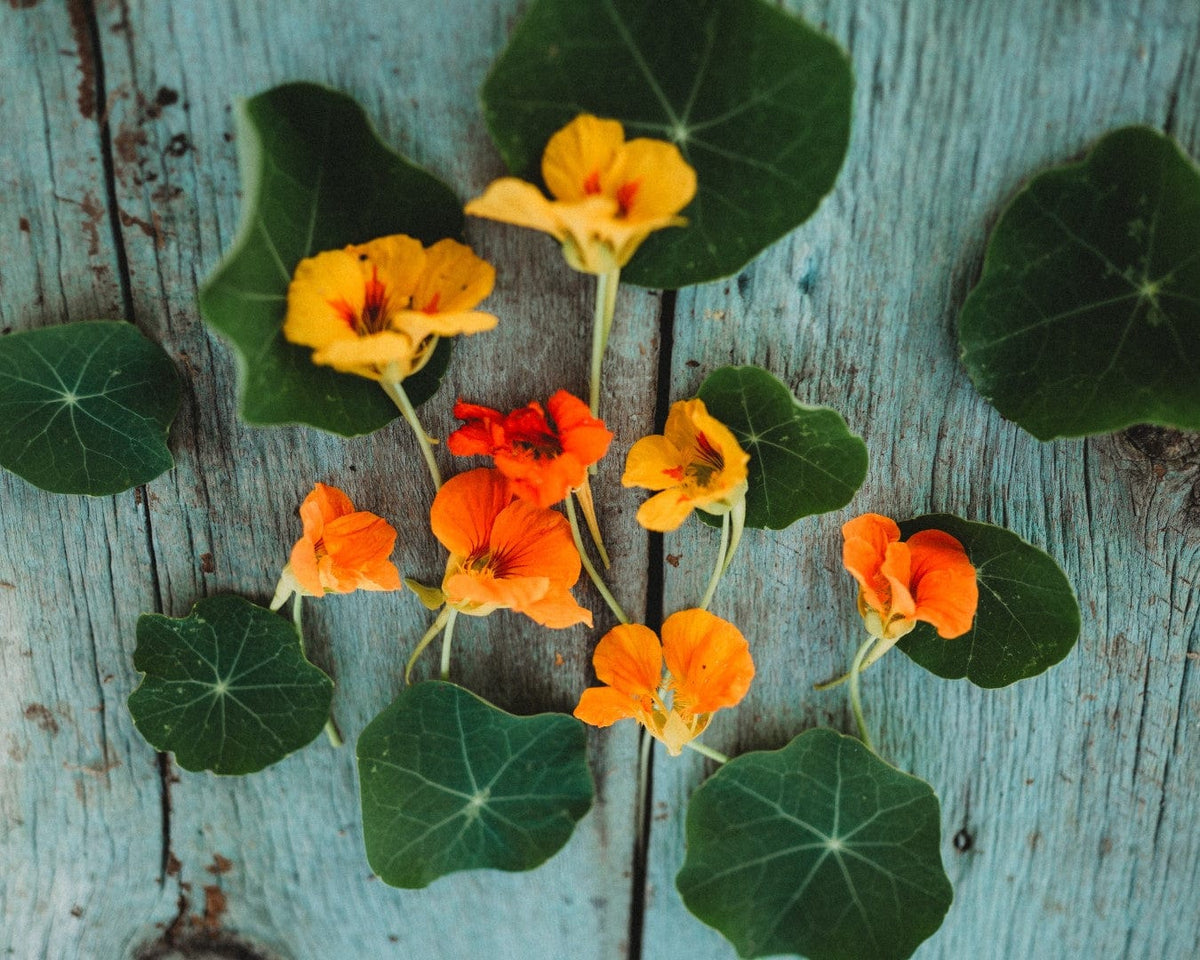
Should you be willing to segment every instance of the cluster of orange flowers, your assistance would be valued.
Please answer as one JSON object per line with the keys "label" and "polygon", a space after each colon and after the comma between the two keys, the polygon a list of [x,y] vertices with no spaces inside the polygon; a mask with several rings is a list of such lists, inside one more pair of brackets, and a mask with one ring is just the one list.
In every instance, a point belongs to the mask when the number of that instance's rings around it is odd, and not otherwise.
{"label": "cluster of orange flowers", "polygon": [[[569,522],[553,507],[576,491],[586,491],[588,468],[605,455],[614,436],[581,400],[560,389],[544,405],[534,402],[508,413],[459,400],[453,413],[465,424],[447,439],[452,454],[491,456],[494,466],[461,472],[439,488],[430,510],[430,528],[449,554],[440,588],[420,587],[423,603],[475,617],[508,608],[552,629],[594,622],[570,592],[580,578],[582,560]],[[498,320],[475,309],[492,290],[495,270],[464,245],[447,239],[427,248],[409,236],[390,236],[302,260],[289,289],[284,335],[313,349],[313,362],[395,385],[423,367],[440,337],[488,331]],[[685,223],[679,214],[696,193],[696,176],[673,145],[643,138],[626,142],[620,123],[582,115],[550,139],[541,170],[552,201],[534,186],[512,178],[498,180],[466,208],[467,213],[546,231],[559,240],[569,263],[578,270],[604,275],[622,267],[652,230]],[[700,608],[668,616],[659,635],[644,625],[623,623],[604,634],[594,653],[595,673],[603,685],[583,691],[574,715],[602,727],[624,718],[636,719],[674,755],[704,731],[714,711],[740,702],[755,675],[748,642],[735,626]],[[969,631],[977,602],[976,574],[960,542],[938,530],[919,533],[903,543],[894,521],[869,513],[844,525],[844,564],[860,584],[859,608],[868,632],[881,641],[871,652],[875,659],[922,620],[948,639]],[[750,458],[729,428],[711,416],[700,399],[673,404],[662,435],[643,437],[629,450],[622,483],[654,492],[638,509],[638,523],[655,532],[676,530],[696,508],[720,516],[743,506]],[[282,573],[273,609],[289,597],[402,588],[399,572],[389,559],[397,532],[378,515],[356,510],[341,490],[318,483],[300,508],[304,531]]]}

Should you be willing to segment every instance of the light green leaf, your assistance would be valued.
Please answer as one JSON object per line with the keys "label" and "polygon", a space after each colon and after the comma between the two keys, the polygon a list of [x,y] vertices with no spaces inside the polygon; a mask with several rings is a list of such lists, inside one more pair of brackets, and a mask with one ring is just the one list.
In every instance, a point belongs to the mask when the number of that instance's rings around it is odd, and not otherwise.
{"label": "light green leaf", "polygon": [[1109,432],[1142,422],[1200,430],[1200,170],[1174,141],[1147,127],[1130,127],[1107,134],[1082,162],[1051,170],[1034,178],[1005,211],[989,239],[982,277],[963,307],[958,327],[963,361],[977,389],[997,410],[1041,440]]}
{"label": "light green leaf", "polygon": [[0,338],[0,465],[38,487],[52,492],[98,496],[114,494],[149,481],[174,466],[165,440],[179,403],[179,381],[173,364],[161,347],[142,336],[132,324],[120,321],[88,321],[15,333]]}
{"label": "light green leaf", "polygon": [[[427,244],[462,232],[461,204],[446,185],[381,144],[360,106],[346,95],[314,84],[294,83],[274,88],[238,104],[239,163],[244,191],[242,223],[234,245],[200,292],[200,308],[206,322],[232,343],[239,356],[241,415],[254,424],[303,423],[346,436],[368,433],[388,423],[399,413],[375,381],[312,364],[310,349],[288,343],[280,332],[286,311],[286,293],[297,263],[313,254],[394,234],[408,234]],[[403,385],[415,407],[435,393],[449,361],[450,338],[442,338],[427,366]]]}
{"label": "light green leaf", "polygon": [[419,888],[444,875],[461,870],[489,868],[511,871],[533,870],[561,848],[593,802],[594,788],[586,757],[586,735],[582,723],[561,713],[516,718],[451,683],[432,681],[410,686],[363,731],[357,746],[367,860],[381,880],[396,887]]}
{"label": "light green leaf", "polygon": [[731,941],[742,958],[794,953],[816,960],[903,960],[939,928],[954,896],[940,859],[940,808],[931,786],[884,763],[858,741],[827,729],[810,729],[779,751],[746,753],[723,765],[692,797],[687,811],[687,856],[675,882],[688,909]]}
{"label": "light green leaf", "polygon": [[[755,366],[721,367],[706,378],[698,393],[710,414],[732,430],[744,450],[750,454],[745,524],[749,527],[783,529],[802,517],[839,509],[847,504],[865,479],[868,458],[862,439],[850,433],[841,415],[829,408],[805,406],[797,401],[788,388],[770,373]],[[700,513],[701,518],[712,523],[711,515]]]}
{"label": "light green leaf", "polygon": [[146,676],[129,697],[129,708],[138,731],[158,750],[173,752],[180,766],[190,771],[210,770],[218,774],[246,774],[265,768],[310,742],[322,729],[329,716],[333,684],[328,676],[305,659],[295,627],[287,620],[238,596],[200,599],[186,618],[176,619],[145,613],[138,619],[134,666]]}
{"label": "light green leaf", "polygon": [[897,645],[912,659],[939,677],[953,679],[966,678],[980,687],[998,688],[1041,673],[1061,660],[1073,649],[1080,631],[1080,610],[1071,584],[1053,558],[1006,529],[945,514],[933,514],[912,519],[899,524],[905,540],[919,530],[938,529],[960,540],[977,572],[979,602],[973,627],[966,635],[944,641],[929,624],[921,623]]}
{"label": "light green leaf", "polygon": [[582,112],[622,121],[627,136],[673,140],[698,174],[698,196],[683,212],[688,226],[661,230],[650,237],[625,269],[621,279],[644,286],[676,288],[734,273],[767,246],[807,219],[832,187],[848,145],[853,81],[848,57],[834,42],[770,3],[752,0],[536,0],[483,85],[485,120],[507,164],[515,173],[536,177],[544,145],[553,133]]}

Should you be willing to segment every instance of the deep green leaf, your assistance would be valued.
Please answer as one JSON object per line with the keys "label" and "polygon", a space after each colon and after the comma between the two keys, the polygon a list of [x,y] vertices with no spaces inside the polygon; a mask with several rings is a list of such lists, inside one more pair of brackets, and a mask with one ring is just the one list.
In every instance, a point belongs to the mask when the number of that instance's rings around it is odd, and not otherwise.
{"label": "deep green leaf", "polygon": [[687,813],[687,855],[675,882],[688,909],[731,941],[742,958],[795,953],[816,960],[903,960],[939,928],[954,896],[940,859],[940,807],[931,786],[884,763],[858,741],[824,728],[803,732],[782,750],[744,754],[725,764],[692,796]]}
{"label": "deep green leaf", "polygon": [[0,338],[0,464],[34,485],[51,492],[99,496],[113,494],[147,482],[174,466],[166,443],[168,430],[179,405],[179,380],[173,364],[161,347],[143,337],[133,325],[120,321],[88,321],[15,333]]}
{"label": "deep green leaf", "polygon": [[913,660],[938,676],[951,679],[966,678],[980,687],[999,688],[1040,673],[1062,660],[1072,649],[1080,633],[1080,612],[1071,584],[1052,558],[1006,529],[945,514],[931,514],[900,523],[904,539],[920,530],[938,529],[960,540],[977,571],[979,603],[972,631],[952,640],[942,640],[931,626],[922,622],[897,645]]}
{"label": "deep green leaf", "polygon": [[643,286],[675,288],[731,274],[810,216],[833,185],[848,145],[853,81],[848,57],[836,44],[795,17],[761,0],[536,0],[487,79],[483,91],[485,117],[505,161],[514,172],[535,178],[544,146],[551,135],[583,111],[622,121],[628,136],[674,140],[698,173],[698,197],[683,211],[689,226],[662,230],[650,237],[623,272],[622,279]]}
{"label": "deep green leaf", "polygon": [[1109,432],[1142,422],[1200,430],[1200,170],[1172,140],[1148,128],[1130,127],[1105,135],[1083,162],[1048,171],[1035,178],[1010,204],[991,235],[982,277],[963,307],[958,328],[964,363],[979,392],[1003,414],[1042,440]]}
{"label": "deep green leaf", "polygon": [[432,681],[411,685],[362,732],[357,745],[365,843],[369,865],[384,882],[397,887],[420,888],[453,871],[486,868],[515,871],[534,869],[559,850],[593,802],[594,788],[586,757],[586,735],[582,723],[561,713],[516,718],[454,684]]}
{"label": "deep green leaf", "polygon": [[[206,322],[233,344],[239,356],[242,417],[257,424],[303,423],[346,436],[368,433],[391,421],[399,413],[377,384],[367,379],[312,364],[310,349],[288,343],[280,332],[286,311],[286,292],[296,265],[307,256],[393,234],[407,234],[427,243],[461,234],[461,204],[447,186],[382,144],[358,104],[344,94],[314,84],[296,83],[274,88],[238,104],[239,163],[244,193],[242,223],[234,245],[200,292],[200,307]],[[425,370],[405,382],[405,389],[415,406],[434,395],[448,362],[451,340],[443,337]]]}
{"label": "deep green leaf", "polygon": [[173,752],[180,766],[191,771],[210,770],[218,774],[247,774],[271,765],[311,741],[322,729],[329,716],[333,684],[329,677],[305,658],[294,626],[286,619],[235,595],[200,599],[186,618],[176,619],[145,613],[138,619],[134,666],[146,676],[129,697],[129,708],[138,731],[158,750]]}
{"label": "deep green leaf", "polygon": [[[781,529],[805,516],[838,510],[847,504],[865,479],[868,458],[862,439],[849,432],[843,418],[833,409],[806,406],[797,401],[788,388],[770,373],[756,366],[722,367],[706,378],[698,393],[709,413],[732,430],[745,451],[750,454],[746,522],[749,527]],[[700,513],[701,518],[713,523],[709,514]]]}

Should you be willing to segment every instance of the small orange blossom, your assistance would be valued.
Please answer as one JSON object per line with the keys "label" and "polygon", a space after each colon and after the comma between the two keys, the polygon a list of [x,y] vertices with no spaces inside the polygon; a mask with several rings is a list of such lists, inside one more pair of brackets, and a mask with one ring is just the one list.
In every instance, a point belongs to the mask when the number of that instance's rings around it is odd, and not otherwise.
{"label": "small orange blossom", "polygon": [[678,214],[696,195],[696,174],[675,145],[646,137],[626,141],[621,122],[583,114],[549,138],[541,164],[542,177],[554,200],[548,200],[536,186],[509,176],[493,182],[482,195],[466,204],[465,213],[547,232],[559,240],[568,263],[576,270],[603,275],[623,267],[652,230],[687,224]]}
{"label": "small orange blossom", "polygon": [[[662,625],[662,643],[650,628],[635,623],[615,626],[600,641],[592,658],[598,679],[607,686],[589,688],[583,692],[573,715],[589,724],[606,727],[623,718],[635,718],[674,755],[705,730],[715,710],[737,704],[745,696],[755,672],[747,641],[735,626],[705,610],[693,609],[672,614]],[[664,659],[668,675],[663,678]]]}

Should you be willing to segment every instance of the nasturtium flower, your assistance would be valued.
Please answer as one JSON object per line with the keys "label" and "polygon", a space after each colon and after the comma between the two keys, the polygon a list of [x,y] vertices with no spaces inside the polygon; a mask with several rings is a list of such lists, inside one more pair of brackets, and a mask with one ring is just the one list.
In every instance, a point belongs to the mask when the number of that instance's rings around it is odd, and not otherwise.
{"label": "nasturtium flower", "polygon": [[594,669],[603,686],[585,689],[573,715],[586,723],[603,727],[625,718],[635,719],[664,744],[671,755],[679,755],[684,745],[699,736],[706,728],[715,710],[736,705],[748,691],[755,670],[746,639],[734,625],[704,610],[692,609],[673,614],[662,624],[662,643],[652,629],[635,623],[615,626],[599,641],[593,656]]}
{"label": "nasturtium flower", "polygon": [[563,389],[550,396],[545,409],[536,401],[505,415],[494,409],[458,401],[453,415],[467,424],[450,434],[447,443],[451,452],[459,456],[482,455],[494,457],[495,467],[511,481],[513,491],[520,498],[542,507],[548,507],[563,500],[571,490],[579,489],[587,481],[587,467],[605,456],[613,436],[602,420],[593,417],[585,403]]}
{"label": "nasturtium flower", "polygon": [[283,335],[291,342],[313,348],[312,362],[373,379],[398,381],[418,371],[429,360],[439,337],[477,333],[495,327],[497,317],[473,309],[492,292],[495,270],[465,245],[446,238],[427,248],[411,236],[395,235],[320,253],[299,262],[288,290]]}
{"label": "nasturtium flower", "polygon": [[674,403],[669,412],[663,435],[653,435],[638,440],[629,451],[622,483],[628,487],[636,486],[659,492],[641,505],[636,520],[647,529],[663,532],[677,529],[696,508],[717,515],[725,514],[746,497],[749,455],[742,450],[732,432],[708,413],[702,399],[693,399]]}
{"label": "nasturtium flower", "polygon": [[569,591],[579,579],[582,564],[566,519],[559,513],[516,498],[509,480],[495,469],[481,468],[457,475],[446,482],[436,494],[431,510],[431,524],[434,535],[451,553],[441,587],[447,607],[467,615],[484,616],[500,608],[513,609],[548,627],[563,628],[582,623],[592,626],[592,614],[576,602]]}
{"label": "nasturtium flower", "polygon": [[676,146],[665,141],[643,138],[626,141],[621,122],[582,114],[552,136],[544,149],[541,168],[543,180],[554,199],[549,201],[535,185],[510,176],[494,181],[481,196],[467,203],[465,213],[547,232],[559,240],[568,263],[577,271],[603,275],[623,267],[653,230],[687,224],[679,213],[696,194],[696,174]]}
{"label": "nasturtium flower", "polygon": [[960,541],[943,531],[926,530],[915,533],[906,541],[900,542],[900,531],[894,520],[875,514],[865,514],[843,524],[843,564],[859,583],[858,607],[868,632],[886,643],[871,655],[871,661],[912,630],[918,620],[932,624],[943,639],[953,639],[970,631],[978,602],[977,573]]}
{"label": "nasturtium flower", "polygon": [[397,534],[395,529],[382,518],[368,511],[356,511],[346,493],[335,487],[317,482],[299,509],[303,525],[303,536],[296,542],[281,576],[271,608],[276,609],[293,593],[318,597],[330,593],[348,593],[358,590],[388,591],[397,590],[402,586],[398,570],[388,559],[393,550]]}

